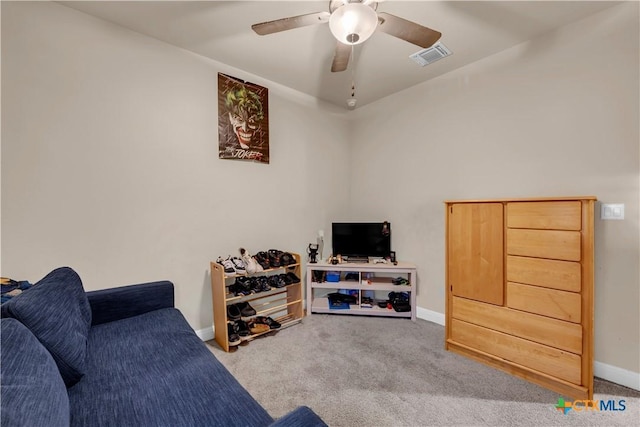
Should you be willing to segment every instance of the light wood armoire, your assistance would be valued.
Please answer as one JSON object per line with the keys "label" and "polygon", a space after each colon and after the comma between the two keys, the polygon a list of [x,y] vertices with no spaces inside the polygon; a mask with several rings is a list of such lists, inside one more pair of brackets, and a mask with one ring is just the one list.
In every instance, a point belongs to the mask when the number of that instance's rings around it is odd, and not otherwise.
{"label": "light wood armoire", "polygon": [[554,198],[479,200],[446,201],[446,349],[469,357],[575,399],[593,399],[594,257],[594,213],[595,197],[561,197]]}

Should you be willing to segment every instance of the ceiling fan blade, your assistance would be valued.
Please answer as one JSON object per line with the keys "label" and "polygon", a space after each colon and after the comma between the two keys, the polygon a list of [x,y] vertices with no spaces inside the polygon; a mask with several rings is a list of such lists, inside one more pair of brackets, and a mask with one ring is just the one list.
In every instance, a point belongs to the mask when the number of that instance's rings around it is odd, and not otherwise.
{"label": "ceiling fan blade", "polygon": [[378,15],[380,22],[377,28],[381,31],[424,48],[430,47],[439,40],[442,34],[439,32],[388,13],[380,12]]}
{"label": "ceiling fan blade", "polygon": [[352,49],[352,46],[337,42],[336,48],[331,69],[332,72],[339,72],[344,71],[347,69]]}
{"label": "ceiling fan blade", "polygon": [[251,27],[258,35],[265,35],[297,28],[317,24],[329,22],[330,13],[325,11],[323,12],[319,12],[291,17],[255,24]]}

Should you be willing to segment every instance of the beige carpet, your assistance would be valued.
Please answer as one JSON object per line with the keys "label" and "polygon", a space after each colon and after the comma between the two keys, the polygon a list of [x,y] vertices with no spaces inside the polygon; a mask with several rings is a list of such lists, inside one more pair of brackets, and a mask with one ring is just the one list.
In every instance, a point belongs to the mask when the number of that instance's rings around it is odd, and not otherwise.
{"label": "beige carpet", "polygon": [[596,378],[594,399],[606,400],[625,401],[625,411],[576,412],[571,410],[566,415],[555,409],[558,394],[444,350],[444,328],[431,322],[389,318],[315,314],[304,319],[302,323],[241,345],[234,352],[224,353],[214,341],[208,342],[210,349],[272,416],[278,418],[301,404],[309,406],[331,426],[482,426],[638,426],[640,418],[640,393]]}

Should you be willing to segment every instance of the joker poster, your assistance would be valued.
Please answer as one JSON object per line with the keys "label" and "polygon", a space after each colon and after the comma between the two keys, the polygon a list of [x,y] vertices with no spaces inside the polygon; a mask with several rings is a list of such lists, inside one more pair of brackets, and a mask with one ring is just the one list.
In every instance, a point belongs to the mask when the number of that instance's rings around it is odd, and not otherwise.
{"label": "joker poster", "polygon": [[268,95],[268,89],[242,80],[218,73],[218,119],[219,141],[219,158],[223,159],[244,160],[262,163],[269,163]]}

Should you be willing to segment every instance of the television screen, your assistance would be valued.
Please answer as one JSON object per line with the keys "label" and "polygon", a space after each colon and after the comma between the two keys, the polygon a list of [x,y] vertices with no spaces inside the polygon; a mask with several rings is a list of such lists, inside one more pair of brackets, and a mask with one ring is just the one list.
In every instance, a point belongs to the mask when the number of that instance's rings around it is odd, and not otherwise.
{"label": "television screen", "polygon": [[334,255],[341,255],[344,257],[386,257],[390,256],[391,248],[391,228],[389,222],[368,223],[358,222],[344,222],[342,223],[332,223],[332,247]]}

